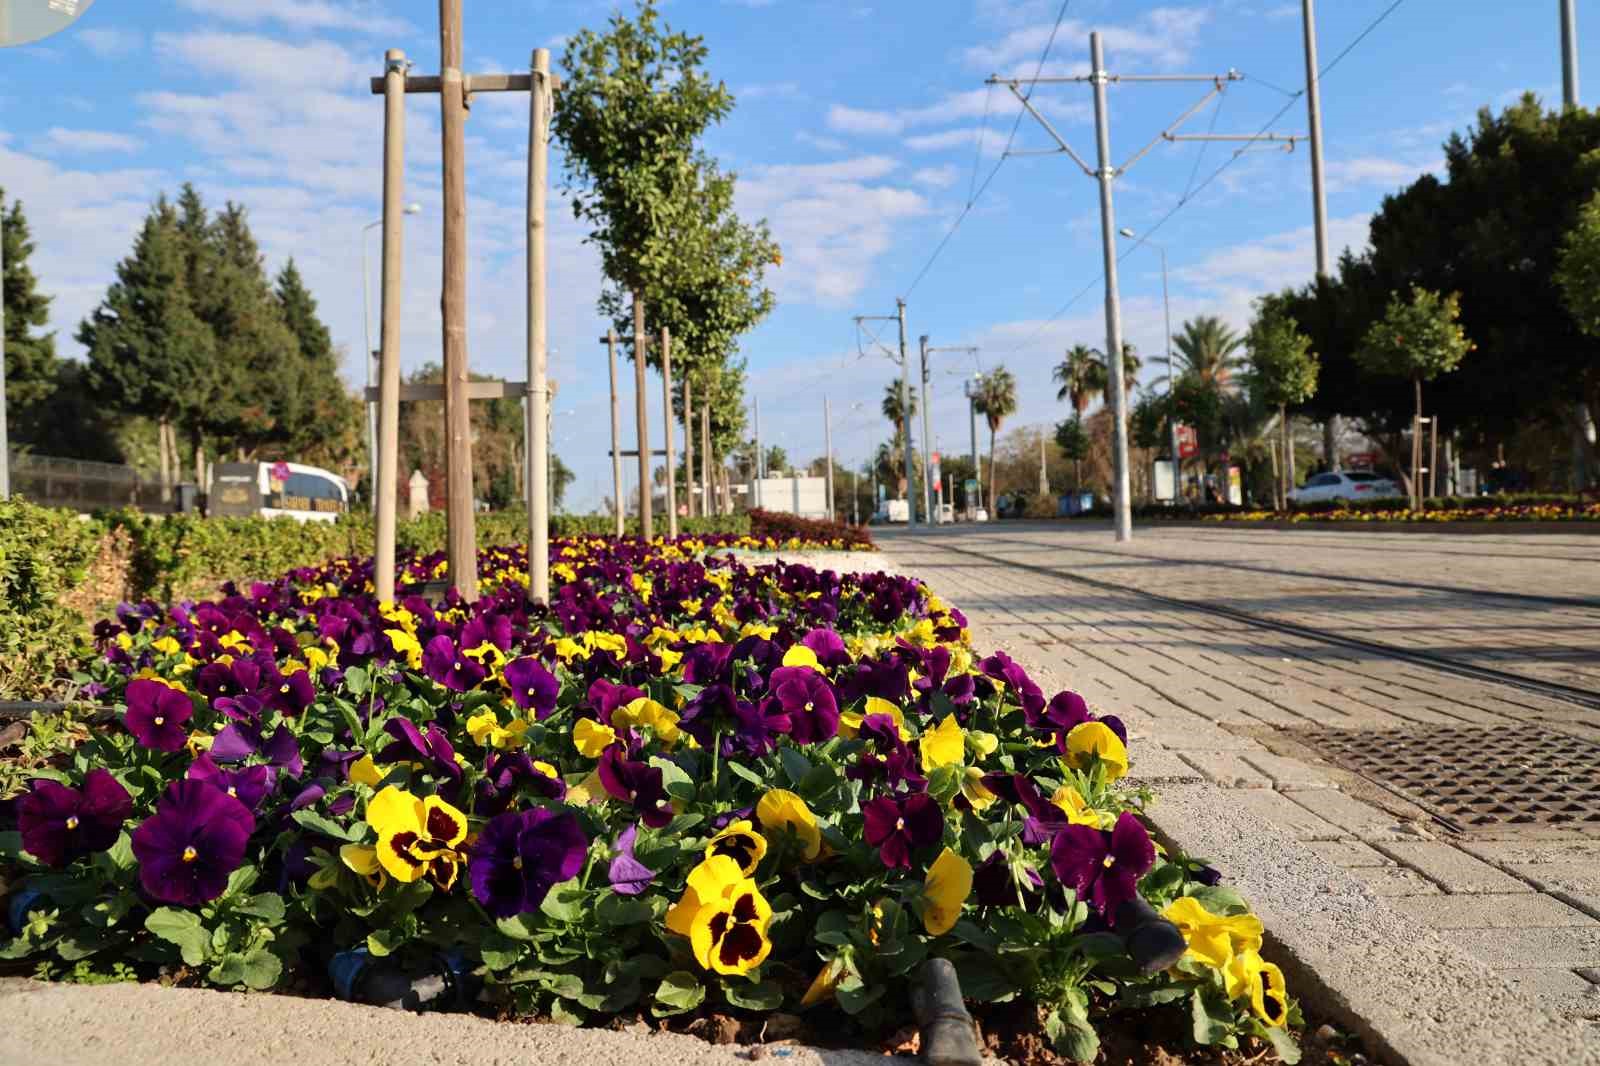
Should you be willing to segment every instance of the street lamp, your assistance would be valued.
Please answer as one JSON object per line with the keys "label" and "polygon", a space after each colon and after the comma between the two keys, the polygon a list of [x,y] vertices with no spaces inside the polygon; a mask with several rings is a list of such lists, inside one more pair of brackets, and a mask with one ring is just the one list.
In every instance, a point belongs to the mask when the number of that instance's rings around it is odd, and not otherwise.
{"label": "street lamp", "polygon": [[[1175,382],[1171,346],[1170,303],[1168,293],[1168,276],[1166,251],[1164,246],[1145,237],[1143,242],[1156,248],[1160,254],[1162,267],[1164,318],[1165,332],[1165,356],[1168,405],[1169,442],[1172,457],[1174,505],[1178,504],[1182,496],[1181,462],[1173,397]],[[1138,236],[1132,229],[1124,227],[1119,230],[1120,235],[1134,240]]]}
{"label": "street lamp", "polygon": [[[367,235],[369,231],[383,223],[381,218],[364,226],[362,232],[362,263],[363,319],[365,353],[365,385],[370,390],[373,385],[373,364],[378,354],[372,348],[370,320],[370,283],[367,251],[368,247]],[[376,510],[376,445],[377,425],[376,404],[369,398],[366,402],[369,454],[369,509]],[[418,215],[422,210],[421,203],[412,202],[403,208],[404,215]]]}

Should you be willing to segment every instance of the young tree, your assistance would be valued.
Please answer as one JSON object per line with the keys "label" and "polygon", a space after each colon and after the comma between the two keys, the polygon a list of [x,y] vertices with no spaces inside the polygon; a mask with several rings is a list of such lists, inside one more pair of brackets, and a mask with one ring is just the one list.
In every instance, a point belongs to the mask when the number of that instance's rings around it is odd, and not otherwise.
{"label": "young tree", "polygon": [[[1354,356],[1369,373],[1407,379],[1414,383],[1415,419],[1423,418],[1422,383],[1455,370],[1474,346],[1459,323],[1460,311],[1459,293],[1443,294],[1413,285],[1408,298],[1392,293],[1382,318],[1370,326]],[[1414,502],[1420,502],[1421,487],[1418,482],[1420,449],[1414,442],[1410,489]],[[1420,434],[1420,421],[1414,421],[1415,432]]]}
{"label": "young tree", "polygon": [[7,210],[3,192],[0,188],[0,240],[3,244],[3,280],[0,284],[4,305],[6,398],[13,423],[11,434],[14,440],[34,444],[45,404],[56,390],[61,363],[55,354],[54,334],[34,332],[48,323],[51,298],[38,291],[36,278],[27,262],[35,248],[21,203],[14,201]]}
{"label": "young tree", "polygon": [[1311,350],[1311,339],[1300,330],[1298,323],[1286,310],[1282,299],[1267,296],[1257,301],[1257,312],[1247,336],[1250,390],[1260,403],[1277,411],[1281,430],[1281,461],[1278,465],[1276,504],[1280,509],[1286,506],[1290,470],[1293,464],[1292,443],[1287,406],[1302,404],[1316,393],[1319,364],[1318,354]]}
{"label": "young tree", "polygon": [[1081,415],[1056,423],[1054,435],[1055,442],[1064,456],[1074,464],[1074,491],[1082,491],[1081,462],[1089,455],[1090,443],[1089,436],[1083,425]]}
{"label": "young tree", "polygon": [[1069,401],[1076,415],[1081,419],[1097,394],[1102,394],[1105,389],[1105,369],[1100,359],[1100,352],[1090,347],[1080,344],[1068,350],[1062,362],[1053,367],[1052,379],[1059,384],[1058,401]]}
{"label": "young tree", "polygon": [[978,412],[984,415],[990,432],[989,499],[993,506],[995,477],[994,458],[995,435],[1005,419],[1015,412],[1017,406],[1016,383],[1012,374],[1001,364],[979,378],[974,403]]}

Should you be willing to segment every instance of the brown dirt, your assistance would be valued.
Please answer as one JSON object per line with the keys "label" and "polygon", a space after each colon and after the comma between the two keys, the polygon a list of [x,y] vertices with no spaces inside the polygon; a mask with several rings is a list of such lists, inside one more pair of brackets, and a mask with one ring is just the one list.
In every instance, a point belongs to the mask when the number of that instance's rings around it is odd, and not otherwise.
{"label": "brown dirt", "polygon": [[98,621],[113,614],[117,604],[128,598],[130,591],[129,576],[132,554],[132,540],[127,530],[119,527],[101,537],[96,556],[87,569],[86,579],[63,598],[63,604],[77,612],[85,621],[84,628],[86,632]]}

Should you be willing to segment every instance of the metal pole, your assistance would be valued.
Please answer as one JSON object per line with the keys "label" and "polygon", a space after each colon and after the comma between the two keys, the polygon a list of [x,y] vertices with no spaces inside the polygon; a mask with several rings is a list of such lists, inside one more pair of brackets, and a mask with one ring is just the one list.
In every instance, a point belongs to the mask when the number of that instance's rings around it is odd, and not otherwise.
{"label": "metal pole", "polygon": [[710,483],[711,475],[711,456],[709,422],[709,405],[703,400],[701,408],[701,449],[700,453],[702,474],[701,481],[701,490],[703,494],[701,502],[701,515],[711,515],[714,499]]}
{"label": "metal pole", "polygon": [[906,483],[906,500],[908,508],[908,527],[915,524],[917,519],[914,495],[915,482],[914,461],[914,448],[911,431],[909,369],[906,340],[905,303],[904,299],[897,299],[897,314],[899,333],[899,347],[901,367],[900,396],[904,438],[903,446]]}
{"label": "metal pole", "polygon": [[1174,399],[1175,371],[1172,359],[1170,311],[1167,259],[1164,246],[1158,246],[1162,265],[1163,295],[1167,381],[1169,442],[1173,475],[1173,504],[1177,504],[1182,498],[1181,464]]}
{"label": "metal pole", "polygon": [[3,242],[5,204],[0,200],[0,500],[10,499],[9,450],[6,401],[5,355],[4,259]]}
{"label": "metal pole", "polygon": [[[1331,277],[1331,263],[1327,237],[1327,224],[1320,97],[1314,0],[1302,0],[1304,55],[1306,71],[1306,90],[1316,258],[1316,272],[1319,280]],[[1324,457],[1330,471],[1338,471],[1340,467],[1337,445],[1338,417],[1330,414],[1324,423]]]}
{"label": "metal pole", "polygon": [[441,90],[441,140],[443,205],[442,316],[446,441],[447,555],[451,584],[464,601],[475,602],[478,595],[467,336],[467,197],[465,177],[465,84],[462,72],[462,0],[440,0]]}
{"label": "metal pole", "polygon": [[1563,96],[1564,108],[1569,109],[1577,107],[1579,94],[1576,24],[1576,0],[1561,0],[1560,7],[1561,37],[1563,65]]}
{"label": "metal pole", "polygon": [[547,266],[546,233],[549,125],[550,115],[549,50],[541,48],[532,52],[527,204],[527,321],[528,405],[531,427],[526,439],[527,457],[529,539],[528,543],[530,596],[537,603],[549,603],[550,448],[549,431]]}
{"label": "metal pole", "polygon": [[674,417],[672,398],[671,341],[669,328],[663,326],[661,330],[661,364],[663,387],[663,425],[665,441],[665,448],[667,528],[668,536],[675,539],[678,535],[678,522],[675,486]]}
{"label": "metal pole", "polygon": [[395,549],[397,514],[399,393],[400,387],[400,330],[402,298],[405,88],[406,62],[404,51],[390,49],[385,56],[384,95],[384,141],[380,319],[379,426],[375,494],[375,587],[380,602],[395,601]]}
{"label": "metal pole", "polygon": [[826,506],[830,520],[835,519],[835,506],[833,482],[834,478],[831,442],[831,416],[828,397],[824,395],[824,426],[827,482],[825,486]]}
{"label": "metal pole", "polygon": [[1049,490],[1047,472],[1045,430],[1041,424],[1039,435],[1040,463],[1038,490],[1041,498],[1048,498]]}
{"label": "metal pole", "polygon": [[858,472],[852,467],[850,471],[851,477],[851,499],[852,525],[859,525],[859,505],[858,482]]}
{"label": "metal pole", "polygon": [[1108,76],[1104,66],[1101,35],[1096,31],[1090,35],[1091,59],[1097,142],[1105,285],[1105,308],[1107,335],[1107,358],[1110,373],[1109,394],[1113,419],[1113,493],[1116,541],[1125,542],[1132,538],[1124,373],[1117,271],[1112,183],[1115,175],[1110,159],[1109,128],[1106,93]]}
{"label": "metal pole", "polygon": [[973,499],[969,500],[969,510],[975,517],[977,509],[982,506],[982,475],[979,465],[979,458],[975,399],[976,395],[972,388],[973,383],[969,379],[965,390],[969,403],[970,447],[974,473],[977,488]]}
{"label": "metal pole", "polygon": [[640,502],[639,506],[640,534],[645,540],[653,536],[653,495],[651,480],[646,389],[646,366],[648,339],[644,330],[644,307],[639,293],[636,289],[633,294],[633,349],[635,368],[636,428],[638,454]]}
{"label": "metal pole", "polygon": [[612,458],[614,490],[614,534],[620,538],[625,533],[625,505],[620,434],[620,405],[617,383],[616,345],[617,341],[615,330],[611,328],[607,335],[608,360],[610,381]]}
{"label": "metal pole", "polygon": [[[383,223],[381,219],[362,228],[361,241],[364,353],[366,394],[370,394],[373,384],[374,350],[372,346],[370,316],[370,280],[367,237],[371,229]],[[365,410],[367,425],[369,510],[375,512],[377,505],[376,481],[377,477],[377,405],[370,399],[365,399]]]}
{"label": "metal pole", "polygon": [[755,397],[753,401],[753,413],[755,454],[753,463],[754,479],[752,487],[751,500],[752,506],[760,507],[761,481],[763,476],[764,456],[760,433],[759,398]]}
{"label": "metal pole", "polygon": [[920,339],[921,388],[922,444],[923,472],[922,484],[923,514],[925,523],[932,524],[934,520],[931,454],[931,437],[929,425],[929,389],[928,338],[925,334]]}

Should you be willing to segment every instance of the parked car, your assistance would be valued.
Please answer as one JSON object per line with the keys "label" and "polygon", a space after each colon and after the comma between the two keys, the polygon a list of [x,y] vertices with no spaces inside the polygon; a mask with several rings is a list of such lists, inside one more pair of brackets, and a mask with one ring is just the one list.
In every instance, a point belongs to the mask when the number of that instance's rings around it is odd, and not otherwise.
{"label": "parked car", "polygon": [[1392,479],[1368,472],[1352,470],[1319,474],[1312,477],[1302,486],[1288,492],[1288,499],[1291,504],[1299,504],[1330,501],[1345,502],[1403,496],[1401,486]]}

